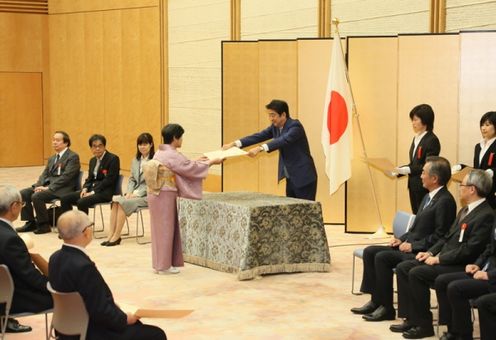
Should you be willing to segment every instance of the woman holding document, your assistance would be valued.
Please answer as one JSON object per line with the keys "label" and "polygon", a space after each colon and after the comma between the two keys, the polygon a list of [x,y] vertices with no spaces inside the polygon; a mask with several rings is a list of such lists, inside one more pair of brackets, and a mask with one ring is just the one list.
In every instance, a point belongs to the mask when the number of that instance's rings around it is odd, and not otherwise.
{"label": "woman holding document", "polygon": [[162,136],[164,144],[160,145],[152,160],[144,168],[144,173],[148,188],[148,201],[151,223],[152,259],[153,268],[156,274],[172,274],[179,273],[178,267],[184,266],[179,227],[177,215],[177,197],[202,199],[202,181],[207,176],[209,167],[214,164],[221,164],[223,159],[218,158],[210,160],[204,156],[194,160],[190,160],[176,150],[182,146],[184,130],[179,124],[168,124],[162,130]]}
{"label": "woman holding document", "polygon": [[402,175],[408,175],[408,185],[411,207],[413,214],[416,214],[423,198],[429,191],[423,187],[421,176],[427,157],[432,156],[438,156],[441,148],[439,140],[433,132],[434,124],[434,112],[430,105],[426,104],[421,104],[414,107],[411,111],[409,115],[415,135],[412,142],[409,153],[410,164],[396,168],[395,172]]}

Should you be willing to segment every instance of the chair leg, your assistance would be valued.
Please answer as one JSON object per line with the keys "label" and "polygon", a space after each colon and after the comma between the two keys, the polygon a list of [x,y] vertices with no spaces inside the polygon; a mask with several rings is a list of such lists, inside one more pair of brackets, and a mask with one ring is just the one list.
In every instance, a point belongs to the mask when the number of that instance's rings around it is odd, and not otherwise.
{"label": "chair leg", "polygon": [[[138,209],[136,219],[137,217],[136,224],[136,242],[141,245],[151,243],[151,241],[149,241],[141,242],[139,239],[144,237],[144,222],[142,212],[142,210],[139,210]],[[139,222],[141,219],[141,232],[139,235],[138,232]]]}
{"label": "chair leg", "polygon": [[49,340],[50,338],[48,324],[48,313],[45,313],[45,328],[46,340]]}
{"label": "chair leg", "polygon": [[355,292],[354,288],[355,284],[355,270],[356,256],[353,254],[352,275],[352,284],[351,293],[354,295],[362,295],[362,293],[358,291],[359,292]]}
{"label": "chair leg", "polygon": [[93,230],[93,237],[96,239],[101,239],[106,237],[105,235],[101,236],[97,236],[96,233],[100,233],[104,231],[105,227],[104,225],[104,221],[102,205],[98,204],[98,208],[100,209],[100,216],[102,224],[102,228],[101,229],[97,229],[96,226],[96,214],[97,206],[94,206],[93,209],[93,221],[94,225]]}

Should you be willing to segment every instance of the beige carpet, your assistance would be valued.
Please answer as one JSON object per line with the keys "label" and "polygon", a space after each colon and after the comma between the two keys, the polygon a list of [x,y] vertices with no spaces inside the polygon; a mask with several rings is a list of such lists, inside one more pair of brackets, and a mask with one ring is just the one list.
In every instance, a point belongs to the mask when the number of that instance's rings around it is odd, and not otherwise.
{"label": "beige carpet", "polygon": [[[326,226],[331,255],[331,273],[312,273],[268,275],[251,281],[237,281],[235,275],[215,271],[210,269],[188,264],[176,275],[156,275],[152,273],[150,245],[137,245],[134,239],[124,240],[119,247],[102,247],[99,240],[94,240],[88,248],[89,253],[113,291],[116,301],[143,307],[170,309],[195,309],[194,313],[185,318],[176,320],[158,319],[145,319],[141,321],[160,326],[165,330],[169,339],[371,339],[402,339],[401,334],[392,333],[387,329],[392,322],[387,321],[375,323],[366,322],[349,311],[350,307],[359,306],[368,300],[368,296],[355,296],[350,293],[352,253],[357,243],[366,244],[370,242],[365,235],[345,234],[343,226]],[[21,189],[34,183],[43,167],[0,168],[0,184],[14,184]],[[33,331],[25,334],[7,335],[7,339],[44,339],[44,317],[37,316],[19,319],[21,323],[33,326]],[[38,251],[47,258],[62,245],[55,233],[41,235],[32,234]],[[149,238],[148,213],[144,212],[146,233]],[[135,216],[130,219],[131,230],[134,234]],[[361,264],[357,269],[357,285],[361,277]],[[104,212],[108,218],[109,211],[107,206]],[[15,225],[20,226],[23,222],[17,221]]]}

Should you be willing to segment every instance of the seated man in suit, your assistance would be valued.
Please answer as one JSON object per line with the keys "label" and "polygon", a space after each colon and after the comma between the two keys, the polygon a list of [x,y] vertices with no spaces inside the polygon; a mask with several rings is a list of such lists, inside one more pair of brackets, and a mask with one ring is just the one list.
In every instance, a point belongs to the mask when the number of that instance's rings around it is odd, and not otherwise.
{"label": "seated man in suit", "polygon": [[84,183],[83,187],[81,191],[68,194],[61,197],[61,210],[64,212],[72,209],[72,205],[77,205],[78,209],[87,213],[90,207],[96,204],[111,201],[119,178],[120,166],[120,162],[119,157],[106,150],[106,138],[102,135],[95,134],[90,137],[89,144],[94,157],[90,159],[88,176]]}
{"label": "seated man in suit", "polygon": [[[64,241],[64,246],[50,257],[49,264],[49,278],[52,288],[60,292],[78,292],[84,301],[89,317],[89,322],[87,332],[87,339],[154,339],[159,340],[166,339],[164,331],[157,327],[142,324],[134,314],[127,314],[120,309],[114,301],[112,293],[95,264],[86,253],[85,248],[92,240],[92,223],[86,214],[80,211],[70,211],[61,215],[57,224],[60,236]],[[58,339],[67,339],[62,336]]]}
{"label": "seated man in suit", "polygon": [[363,256],[364,268],[361,288],[362,292],[371,294],[371,300],[361,307],[351,309],[352,313],[363,314],[363,319],[370,321],[395,320],[395,311],[393,305],[393,269],[399,263],[405,260],[414,259],[417,253],[426,251],[440,239],[448,230],[456,217],[456,202],[446,186],[451,176],[450,162],[444,158],[436,156],[427,157],[421,176],[423,187],[429,191],[424,198],[413,224],[408,231],[398,239],[393,238],[388,246],[369,246],[365,248]]}
{"label": "seated man in suit", "polygon": [[[486,294],[496,292],[496,230],[493,226],[491,241],[487,246],[486,249],[473,264],[468,264],[465,268],[465,272],[450,273],[441,275],[436,278],[434,286],[435,287],[439,308],[439,324],[448,325],[448,332],[443,334],[441,339],[448,340],[462,339],[460,340],[472,339],[472,333],[473,329],[470,308],[470,299],[474,299]],[[492,331],[492,336],[488,336],[482,337],[488,339],[496,339],[496,332]],[[496,322],[493,318],[492,323]]]}
{"label": "seated man in suit", "polygon": [[257,147],[251,148],[248,152],[249,157],[254,157],[259,153],[264,151],[269,153],[279,149],[278,179],[279,181],[286,177],[286,196],[311,200],[315,200],[317,185],[317,174],[313,159],[310,153],[309,145],[305,131],[300,121],[290,118],[288,104],[284,101],[275,99],[265,106],[272,125],[259,132],[227,144],[223,145],[223,149],[228,149],[234,146],[241,147],[247,147],[271,139],[269,142]]}
{"label": "seated man in suit", "polygon": [[467,205],[461,209],[448,233],[425,252],[420,252],[416,255],[416,259],[404,261],[396,266],[398,293],[398,316],[406,319],[402,324],[390,326],[390,330],[394,332],[402,332],[405,339],[416,339],[433,336],[432,315],[430,311],[430,288],[438,276],[442,274],[463,271],[466,265],[474,262],[485,249],[490,237],[494,220],[494,212],[485,198],[491,190],[492,182],[490,175],[482,170],[473,170],[463,179],[459,189],[461,202]]}
{"label": "seated man in suit", "polygon": [[[48,263],[38,254],[30,254],[24,242],[15,231],[13,227],[13,222],[18,218],[23,204],[20,193],[15,187],[8,185],[0,185],[0,264],[4,264],[8,267],[14,283],[14,292],[10,312],[15,313],[30,312],[37,313],[52,308],[53,304],[51,296],[46,287],[48,268]],[[23,332],[30,331],[31,327],[19,325],[17,321],[13,319],[9,319],[7,326],[7,332]],[[0,311],[3,312],[4,305]],[[35,264],[39,269],[35,268]]]}
{"label": "seated man in suit", "polygon": [[489,275],[489,281],[491,285],[491,289],[493,293],[484,295],[475,300],[475,303],[478,309],[479,321],[481,340],[488,340],[496,338],[496,292],[496,284],[495,280],[496,274],[494,271]]}
{"label": "seated man in suit", "polygon": [[[26,203],[21,212],[21,219],[27,221],[25,225],[16,229],[19,232],[24,232],[33,231],[37,234],[43,234],[51,231],[49,224],[49,219],[46,204],[55,199],[75,191],[78,184],[80,169],[80,162],[78,154],[69,149],[71,143],[69,135],[63,131],[56,131],[53,136],[52,141],[52,146],[56,154],[50,157],[44,170],[35,184],[21,191],[22,199]],[[36,213],[36,219],[33,212],[33,207]]]}

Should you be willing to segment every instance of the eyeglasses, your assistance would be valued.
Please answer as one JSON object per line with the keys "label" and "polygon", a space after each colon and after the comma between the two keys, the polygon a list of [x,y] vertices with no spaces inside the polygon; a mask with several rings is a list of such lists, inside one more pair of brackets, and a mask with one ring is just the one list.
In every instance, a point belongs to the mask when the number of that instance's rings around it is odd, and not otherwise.
{"label": "eyeglasses", "polygon": [[90,224],[84,228],[81,232],[83,233],[87,230],[86,229],[90,228],[94,226],[94,223],[92,223]]}
{"label": "eyeglasses", "polygon": [[12,204],[17,203],[21,205],[21,207],[25,207],[26,206],[26,202],[22,201],[15,201],[10,204]]}
{"label": "eyeglasses", "polygon": [[468,187],[469,186],[475,186],[472,184],[460,184],[460,186]]}

